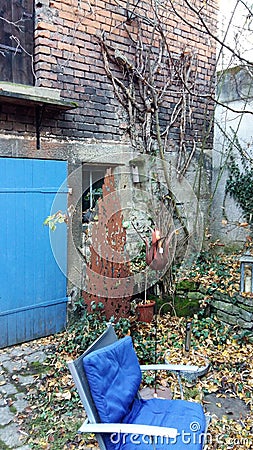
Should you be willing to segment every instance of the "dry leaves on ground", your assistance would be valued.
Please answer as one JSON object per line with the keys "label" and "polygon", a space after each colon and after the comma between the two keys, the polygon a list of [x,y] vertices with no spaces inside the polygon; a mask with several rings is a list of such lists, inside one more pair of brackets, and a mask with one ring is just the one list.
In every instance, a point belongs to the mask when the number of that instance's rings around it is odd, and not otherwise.
{"label": "dry leaves on ground", "polygon": [[[208,373],[204,376],[195,380],[182,379],[185,398],[194,401],[201,401],[208,411],[208,395],[215,393],[217,401],[215,406],[220,410],[220,415],[213,415],[208,434],[210,449],[227,450],[235,448],[242,450],[246,448],[253,448],[252,428],[253,410],[252,400],[253,386],[253,346],[248,337],[235,338],[235,330],[225,326],[216,319],[206,318],[200,319],[194,317],[192,323],[191,349],[187,354],[184,350],[185,330],[185,320],[168,315],[158,318],[157,322],[149,325],[138,323],[134,325],[134,329],[131,333],[134,339],[138,335],[142,339],[143,347],[147,347],[156,339],[157,362],[161,362],[166,353],[170,363],[204,365],[207,359],[211,363]],[[73,331],[51,337],[52,351],[47,362],[47,372],[41,376],[36,393],[32,392],[30,396],[30,407],[26,417],[26,429],[29,429],[32,448],[49,450],[85,449],[96,445],[93,435],[79,435],[77,431],[85,416],[83,409],[65,362],[81,353],[85,350],[77,345],[74,349],[71,344],[74,336]],[[175,398],[180,398],[177,376],[161,372],[155,382],[164,386],[169,386]],[[222,404],[224,397],[233,403],[233,399],[242,401],[246,408],[241,415],[238,410],[238,418],[234,419],[231,413],[227,414],[223,409]],[[82,333],[91,333],[90,329],[83,327]],[[136,347],[137,352],[141,345],[138,340]]]}

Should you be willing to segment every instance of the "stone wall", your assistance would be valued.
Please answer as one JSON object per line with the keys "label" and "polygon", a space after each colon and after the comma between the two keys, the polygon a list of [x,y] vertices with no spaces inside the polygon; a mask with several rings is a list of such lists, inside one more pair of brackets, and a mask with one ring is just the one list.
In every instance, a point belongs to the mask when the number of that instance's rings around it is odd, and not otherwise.
{"label": "stone wall", "polygon": [[253,331],[253,299],[249,297],[244,297],[238,293],[232,297],[216,290],[210,294],[204,287],[192,281],[186,280],[181,280],[176,286],[175,298],[173,303],[174,307],[174,311],[178,316],[191,317],[200,310],[202,302],[206,303],[209,298],[206,314],[214,313],[221,321],[229,325],[234,326],[238,325],[240,328]]}
{"label": "stone wall", "polygon": [[237,325],[243,329],[249,330],[253,331],[253,302],[251,298],[244,297],[238,294],[232,298],[224,294],[219,292],[215,292],[212,299],[210,304],[219,319],[226,323],[230,325]]}

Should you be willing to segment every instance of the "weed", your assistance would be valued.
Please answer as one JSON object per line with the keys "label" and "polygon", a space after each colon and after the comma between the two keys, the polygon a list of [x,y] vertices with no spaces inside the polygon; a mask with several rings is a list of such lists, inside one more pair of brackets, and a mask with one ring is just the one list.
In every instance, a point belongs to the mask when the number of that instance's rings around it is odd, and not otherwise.
{"label": "weed", "polygon": [[1,450],[8,450],[11,448],[7,446],[4,442],[0,440],[0,446]]}

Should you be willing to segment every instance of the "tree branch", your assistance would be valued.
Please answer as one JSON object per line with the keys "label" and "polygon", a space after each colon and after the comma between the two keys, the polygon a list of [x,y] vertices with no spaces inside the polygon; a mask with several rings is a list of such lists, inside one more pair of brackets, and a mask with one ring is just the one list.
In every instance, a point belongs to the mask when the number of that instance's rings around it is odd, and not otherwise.
{"label": "tree branch", "polygon": [[217,42],[223,47],[230,51],[231,53],[241,61],[245,63],[250,66],[252,66],[253,64],[249,59],[244,58],[228,45],[223,41],[220,40],[209,28],[204,20],[201,16],[199,12],[187,1],[189,0],[184,0],[184,1],[192,12],[194,12],[200,20],[204,28],[203,30],[190,22],[175,9],[174,4],[172,0],[168,0],[174,13],[185,23],[192,28],[198,31],[206,34],[212,38]]}

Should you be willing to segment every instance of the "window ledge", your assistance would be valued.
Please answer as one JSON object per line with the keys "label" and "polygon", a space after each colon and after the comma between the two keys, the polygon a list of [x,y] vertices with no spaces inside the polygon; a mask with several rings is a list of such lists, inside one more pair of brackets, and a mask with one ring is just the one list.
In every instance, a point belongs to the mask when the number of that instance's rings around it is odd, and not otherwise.
{"label": "window ledge", "polygon": [[71,102],[62,98],[60,95],[60,90],[42,87],[37,87],[26,85],[4,82],[0,82],[0,101],[3,102],[15,104],[20,104],[26,106],[45,106],[50,109],[63,110],[67,110],[76,108],[79,105],[75,102]]}

